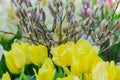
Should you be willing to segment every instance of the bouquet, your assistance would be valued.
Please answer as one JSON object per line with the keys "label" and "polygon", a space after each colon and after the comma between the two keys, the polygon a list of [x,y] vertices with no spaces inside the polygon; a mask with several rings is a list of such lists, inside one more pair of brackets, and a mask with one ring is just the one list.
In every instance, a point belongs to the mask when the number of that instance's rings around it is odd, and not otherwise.
{"label": "bouquet", "polygon": [[120,19],[119,21],[120,15],[119,11],[120,7],[120,0],[112,1],[114,0],[95,0],[97,1],[91,0],[3,0],[5,1],[0,0],[0,21],[1,19],[0,26],[0,79],[5,80],[120,80],[120,56],[119,52],[120,46]]}

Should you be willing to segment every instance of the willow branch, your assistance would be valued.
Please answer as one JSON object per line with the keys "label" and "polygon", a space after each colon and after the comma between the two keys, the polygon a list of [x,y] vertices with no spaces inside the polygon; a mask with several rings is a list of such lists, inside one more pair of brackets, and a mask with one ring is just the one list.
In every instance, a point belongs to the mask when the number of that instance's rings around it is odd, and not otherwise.
{"label": "willow branch", "polygon": [[[18,34],[16,34],[11,32],[1,31],[0,29],[0,32],[7,34],[14,35],[14,36]],[[31,38],[30,37],[22,36],[20,37],[25,38],[31,40]],[[44,44],[34,39],[32,40],[36,42],[37,42],[43,45],[44,45]]]}

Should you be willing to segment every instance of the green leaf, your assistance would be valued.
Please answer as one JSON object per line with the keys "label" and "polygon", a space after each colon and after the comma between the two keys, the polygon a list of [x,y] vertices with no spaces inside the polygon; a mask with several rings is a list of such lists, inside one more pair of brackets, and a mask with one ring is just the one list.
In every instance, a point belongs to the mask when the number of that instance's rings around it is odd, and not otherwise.
{"label": "green leaf", "polygon": [[[26,75],[26,80],[36,80],[35,76],[33,75],[34,76]],[[17,78],[14,80],[25,80],[23,79]]]}
{"label": "green leaf", "polygon": [[58,67],[57,65],[57,69],[54,80],[56,80],[58,78],[63,78],[64,76],[64,72],[62,68],[63,67]]}
{"label": "green leaf", "polygon": [[3,54],[2,59],[0,62],[0,78],[1,78],[3,74],[7,71],[8,71],[8,70],[5,63],[5,58]]}
{"label": "green leaf", "polygon": [[22,35],[20,30],[18,26],[18,30],[16,36],[12,39],[8,41],[6,41],[6,40],[2,38],[0,41],[0,43],[3,47],[5,51],[6,49],[8,52],[11,48],[11,46],[15,39],[19,39],[17,40],[21,39],[21,37]]}

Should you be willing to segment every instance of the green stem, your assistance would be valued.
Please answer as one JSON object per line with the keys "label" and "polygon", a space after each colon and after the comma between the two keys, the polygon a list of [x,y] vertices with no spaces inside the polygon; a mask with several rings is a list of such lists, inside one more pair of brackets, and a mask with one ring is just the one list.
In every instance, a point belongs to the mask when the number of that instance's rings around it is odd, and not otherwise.
{"label": "green stem", "polygon": [[84,73],[82,73],[82,80],[84,80]]}
{"label": "green stem", "polygon": [[27,80],[26,75],[25,76],[24,71],[25,67],[24,67],[21,72],[20,79],[21,80]]}

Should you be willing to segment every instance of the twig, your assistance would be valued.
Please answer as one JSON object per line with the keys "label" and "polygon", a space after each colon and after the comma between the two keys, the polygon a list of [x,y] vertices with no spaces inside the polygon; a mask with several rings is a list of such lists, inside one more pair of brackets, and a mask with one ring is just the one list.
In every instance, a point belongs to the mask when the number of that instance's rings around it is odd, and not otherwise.
{"label": "twig", "polygon": [[[11,32],[1,31],[0,29],[0,32],[7,34],[14,35],[18,35],[16,34]],[[20,37],[25,38],[31,40],[31,38],[30,37],[22,36]],[[43,45],[44,45],[44,44],[34,39],[32,40],[36,42],[37,42]],[[45,46],[46,46],[46,45],[45,44]]]}
{"label": "twig", "polygon": [[107,50],[111,47],[117,44],[117,43],[114,44],[109,46],[99,52],[100,54]]}
{"label": "twig", "polygon": [[62,34],[62,24],[65,19],[65,18],[67,15],[67,14],[66,12],[62,20],[60,19],[61,20],[59,30],[60,28],[59,39],[59,44],[61,44]]}
{"label": "twig", "polygon": [[120,2],[120,0],[118,0],[116,5],[113,11],[113,12],[108,18],[109,21],[108,24],[111,23],[111,22],[116,11]]}

